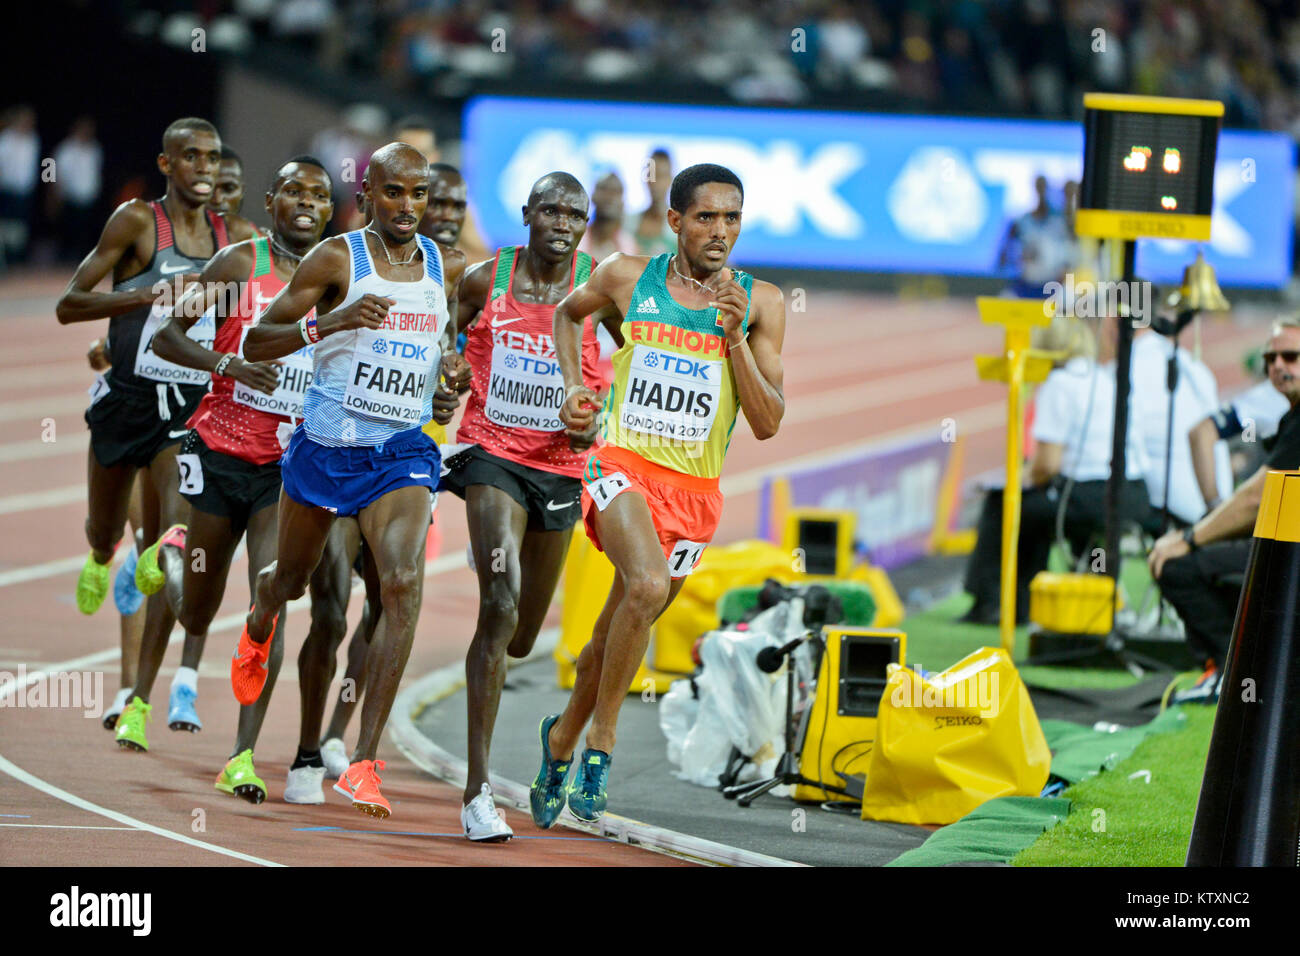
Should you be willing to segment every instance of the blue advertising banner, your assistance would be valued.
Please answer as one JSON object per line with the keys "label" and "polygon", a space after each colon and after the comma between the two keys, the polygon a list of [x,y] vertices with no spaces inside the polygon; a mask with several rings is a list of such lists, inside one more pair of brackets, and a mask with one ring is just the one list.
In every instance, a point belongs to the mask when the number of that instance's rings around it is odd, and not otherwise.
{"label": "blue advertising banner", "polygon": [[[1082,174],[1083,127],[1066,123],[500,98],[471,99],[465,111],[465,173],[485,237],[494,245],[521,240],[520,209],[534,180],[550,170],[569,170],[589,188],[604,171],[615,170],[627,186],[626,209],[630,213],[649,205],[645,176],[649,152],[661,146],[671,153],[675,170],[703,161],[732,167],[745,184],[744,228],[734,258],[743,265],[979,275],[996,275],[998,252],[1009,222],[1034,206],[1033,178],[1043,173],[1058,199],[1065,182]],[[1212,239],[1205,251],[1224,286],[1278,287],[1290,280],[1295,162],[1293,141],[1281,134],[1224,130],[1220,138],[1216,171]],[[1194,253],[1186,241],[1141,241],[1137,272],[1157,282],[1176,282]]]}

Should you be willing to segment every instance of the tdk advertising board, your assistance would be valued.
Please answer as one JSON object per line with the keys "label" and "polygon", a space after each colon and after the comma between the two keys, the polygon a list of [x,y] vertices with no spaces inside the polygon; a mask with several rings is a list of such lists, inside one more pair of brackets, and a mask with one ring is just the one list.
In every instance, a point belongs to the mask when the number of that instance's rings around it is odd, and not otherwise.
{"label": "tdk advertising board", "polygon": [[[617,171],[627,188],[626,211],[630,215],[649,204],[644,180],[649,152],[661,147],[670,151],[675,171],[701,161],[732,167],[745,184],[743,232],[734,259],[740,265],[995,276],[1000,245],[1010,221],[1034,207],[1034,177],[1046,175],[1058,206],[1064,181],[1082,177],[1083,131],[1079,124],[1043,122],[478,97],[466,106],[464,171],[487,239],[494,246],[521,239],[520,211],[533,180],[554,169],[572,172],[590,189],[603,171]],[[1214,171],[1212,236],[1204,251],[1224,286],[1280,287],[1290,279],[1295,155],[1292,140],[1282,134],[1223,130]],[[1190,242],[1142,239],[1138,247],[1137,275],[1159,282],[1177,282],[1194,252]]]}

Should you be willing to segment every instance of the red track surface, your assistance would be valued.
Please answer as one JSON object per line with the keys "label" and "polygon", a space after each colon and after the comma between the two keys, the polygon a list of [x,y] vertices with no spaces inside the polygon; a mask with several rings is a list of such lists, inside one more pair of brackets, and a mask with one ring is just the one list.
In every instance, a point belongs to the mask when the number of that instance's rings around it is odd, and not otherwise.
{"label": "red track surface", "polygon": [[[298,715],[294,659],[308,623],[305,611],[288,617],[285,665],[257,751],[257,768],[271,789],[268,801],[257,807],[215,792],[211,783],[230,752],[237,709],[229,689],[227,659],[238,631],[213,628],[201,674],[199,708],[205,727],[200,735],[174,734],[165,727],[166,692],[180,649],[172,646],[157,684],[148,755],[120,751],[98,722],[72,708],[0,708],[0,863],[15,865],[246,865],[216,848],[287,865],[325,865],[340,858],[375,865],[678,865],[667,857],[566,831],[538,832],[521,812],[507,814],[518,838],[506,846],[471,846],[459,834],[460,791],[421,775],[387,744],[384,791],[394,805],[394,816],[380,822],[355,812],[331,792],[322,807],[293,807],[282,802],[283,779],[295,747]],[[86,433],[81,415],[91,377],[83,356],[88,342],[104,332],[104,322],[60,328],[52,315],[64,276],[36,275],[0,283],[0,315],[7,347],[0,357],[0,622],[0,672],[49,668],[103,673],[105,704],[117,690],[117,616],[111,600],[91,619],[77,613],[72,595],[84,549]],[[724,485],[729,497],[717,542],[753,536],[759,476],[791,462],[887,437],[938,429],[949,416],[968,440],[966,473],[973,474],[999,464],[1004,407],[1001,387],[976,381],[971,355],[999,351],[998,331],[980,324],[971,300],[899,301],[892,297],[810,292],[807,312],[791,314],[785,352],[788,412],[778,437],[760,444],[742,426],[730,451]],[[463,658],[473,630],[478,601],[473,577],[463,566],[430,578],[407,679]],[[1204,356],[1226,391],[1242,384],[1241,351],[1262,341],[1266,326],[1259,321],[1206,326]],[[439,507],[443,556],[462,553],[467,540],[463,511],[456,499],[445,495]],[[233,569],[218,623],[247,609],[246,567],[242,557]],[[41,440],[53,419],[54,441]]]}

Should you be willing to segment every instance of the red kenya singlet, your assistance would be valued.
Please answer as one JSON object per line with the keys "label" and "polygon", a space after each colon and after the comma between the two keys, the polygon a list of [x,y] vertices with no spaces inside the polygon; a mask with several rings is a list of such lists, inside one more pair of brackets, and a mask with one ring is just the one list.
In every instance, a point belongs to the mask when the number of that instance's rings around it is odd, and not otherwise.
{"label": "red kenya singlet", "polygon": [[[226,376],[212,376],[211,391],[205,395],[189,422],[210,449],[256,465],[268,464],[279,459],[296,422],[302,418],[303,394],[313,378],[312,346],[305,346],[280,360],[279,383],[275,392],[270,395],[249,388]],[[238,308],[229,315],[215,334],[213,349],[219,353],[233,352],[241,356],[246,332],[258,322],[276,296],[287,283],[277,277],[268,241],[264,236],[254,240],[254,263],[241,295]]]}
{"label": "red kenya singlet", "polygon": [[[587,453],[574,454],[558,416],[565,390],[554,349],[553,318],[555,306],[520,302],[513,295],[514,270],[523,247],[507,247],[498,251],[488,304],[467,334],[465,356],[473,370],[470,396],[455,439],[460,443],[478,444],[488,453],[534,469],[579,478]],[[598,368],[599,346],[591,321],[584,322],[582,346],[583,381],[597,389],[600,378]],[[570,288],[587,281],[593,261],[587,253],[577,252],[572,263]]]}

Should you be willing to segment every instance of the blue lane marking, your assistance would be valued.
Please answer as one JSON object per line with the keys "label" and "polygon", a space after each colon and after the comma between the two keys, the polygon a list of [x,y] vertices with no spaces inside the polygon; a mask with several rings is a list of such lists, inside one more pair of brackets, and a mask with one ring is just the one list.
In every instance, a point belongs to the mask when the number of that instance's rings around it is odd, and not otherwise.
{"label": "blue lane marking", "polygon": [[0,817],[9,818],[18,818],[29,819],[31,815],[17,814],[0,814]]}
{"label": "blue lane marking", "polygon": [[[300,827],[292,828],[294,832],[321,832],[362,834],[369,835],[402,835],[436,837],[454,837],[463,838],[464,834],[460,832],[450,832],[444,833],[420,831],[397,831],[346,829],[338,827],[324,826],[318,827]],[[524,836],[516,835],[513,839],[532,840],[557,840],[599,842],[606,842],[596,837],[531,836]]]}

